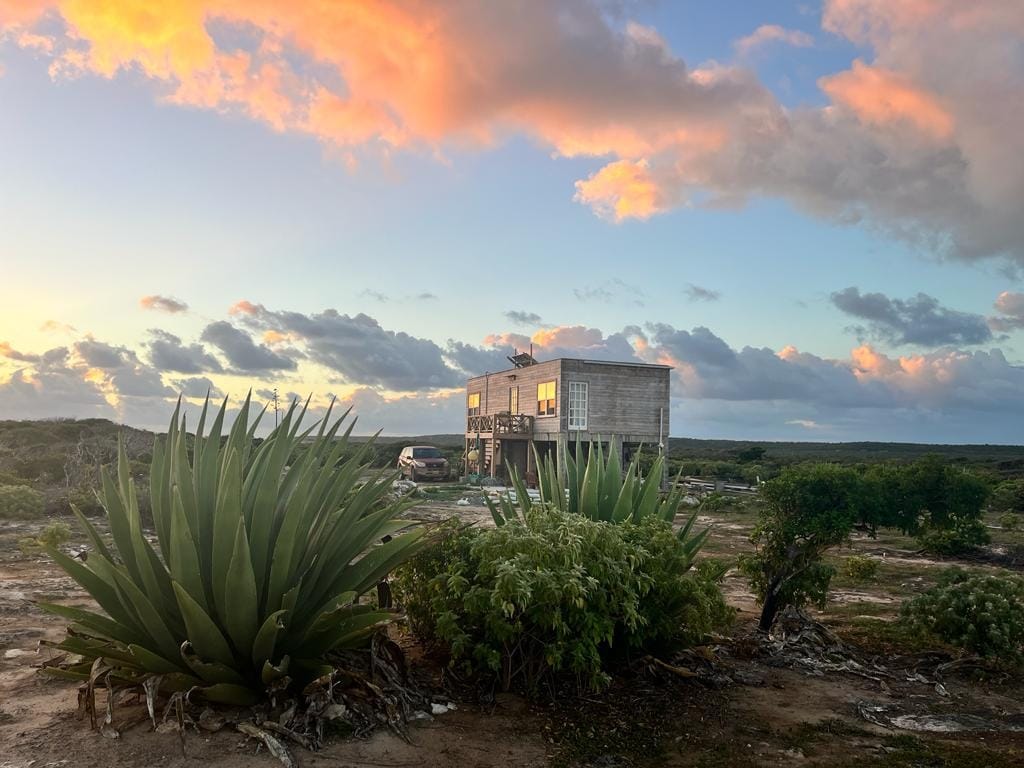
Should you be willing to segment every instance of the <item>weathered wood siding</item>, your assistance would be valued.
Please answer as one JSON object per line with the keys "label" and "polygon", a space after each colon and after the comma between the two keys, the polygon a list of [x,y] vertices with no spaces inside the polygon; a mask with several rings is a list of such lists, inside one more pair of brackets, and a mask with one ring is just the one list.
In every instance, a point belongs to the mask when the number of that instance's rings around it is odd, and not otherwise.
{"label": "weathered wood siding", "polygon": [[[563,385],[560,395],[561,429],[568,430],[568,391],[570,382],[579,381],[588,383],[588,407],[587,430],[579,433],[583,441],[599,435],[607,439],[613,435],[627,442],[644,442],[651,446],[656,445],[660,430],[663,438],[667,438],[669,431],[670,368],[666,367],[603,363],[566,359],[562,361],[561,378]],[[569,440],[575,440],[576,432],[569,434]]]}
{"label": "weathered wood siding", "polygon": [[[466,394],[481,393],[480,415],[492,415],[509,411],[509,387],[519,386],[519,413],[534,416],[534,437],[539,440],[554,440],[560,433],[575,441],[576,431],[568,436],[568,383],[574,380],[588,383],[588,429],[579,435],[583,440],[600,435],[606,439],[613,435],[627,442],[642,442],[652,445],[657,443],[660,423],[661,434],[665,439],[669,433],[670,368],[666,367],[597,362],[571,359],[558,359],[519,369],[506,370],[468,380]],[[537,416],[537,384],[552,380],[556,382],[556,416]]]}
{"label": "weathered wood siding", "polygon": [[[509,411],[509,388],[519,386],[519,413],[534,416],[534,434],[559,433],[562,405],[560,373],[563,360],[553,360],[524,368],[503,371],[473,378],[468,381],[466,395],[479,392],[481,396],[480,415],[492,415]],[[556,416],[537,416],[537,384],[552,380],[556,380]]]}

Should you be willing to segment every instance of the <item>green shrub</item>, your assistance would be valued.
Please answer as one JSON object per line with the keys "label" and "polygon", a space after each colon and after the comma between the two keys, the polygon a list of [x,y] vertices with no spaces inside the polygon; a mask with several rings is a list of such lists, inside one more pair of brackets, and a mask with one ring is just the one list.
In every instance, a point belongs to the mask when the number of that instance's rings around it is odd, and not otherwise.
{"label": "green shrub", "polygon": [[1002,512],[1011,512],[1024,513],[1024,478],[1002,481],[993,491],[991,499],[991,505],[994,510]]}
{"label": "green shrub", "polygon": [[520,685],[533,692],[551,673],[574,673],[580,685],[596,689],[609,681],[608,666],[612,654],[695,640],[710,631],[730,613],[713,581],[685,572],[693,558],[667,522],[654,519],[617,525],[534,504],[529,511],[494,529],[453,529],[440,546],[421,554],[397,571],[394,587],[418,635],[447,649],[453,662],[472,672],[495,673],[504,689]]}
{"label": "green shrub", "polygon": [[44,498],[41,493],[28,486],[22,485],[0,486],[0,520],[25,520],[38,519],[44,515]]}
{"label": "green shrub", "polygon": [[787,467],[778,477],[764,484],[761,493],[764,503],[751,539],[755,546],[755,553],[740,558],[740,567],[750,577],[754,591],[763,606],[759,626],[762,631],[769,631],[778,612],[789,604],[798,608],[808,603],[824,606],[828,588],[835,569],[821,560],[826,550],[847,540],[857,517],[860,479],[855,470],[830,464]]}
{"label": "green shrub", "polygon": [[940,555],[953,556],[965,553],[990,541],[990,537],[984,524],[981,520],[968,518],[955,521],[951,527],[945,528],[926,528],[919,534],[918,539],[923,548],[930,552]]}
{"label": "green shrub", "polygon": [[999,518],[999,522],[1002,528],[1010,532],[1014,532],[1020,529],[1022,524],[1020,515],[1012,512],[1003,513]]}
{"label": "green shrub", "polygon": [[23,537],[19,542],[19,547],[24,554],[31,555],[38,554],[50,548],[59,549],[70,539],[71,531],[67,525],[61,522],[57,522],[48,526],[35,537]]}
{"label": "green shrub", "polygon": [[1024,656],[1024,577],[1013,575],[998,576],[974,574],[954,567],[945,571],[937,585],[905,604],[902,609],[901,618],[912,630],[934,636],[948,643],[979,655],[996,657],[1019,662]]}
{"label": "green shrub", "polygon": [[293,405],[270,435],[257,445],[254,436],[259,419],[250,424],[248,397],[224,441],[221,436],[227,400],[209,424],[204,406],[190,456],[183,420],[176,409],[168,434],[155,442],[150,472],[153,516],[158,545],[155,550],[143,534],[139,503],[124,446],[120,446],[116,477],[102,470],[102,497],[113,541],[105,540],[83,514],[77,517],[93,545],[85,564],[49,547],[49,553],[99,604],[107,615],[56,604],[42,604],[45,609],[75,622],[59,648],[84,658],[81,664],[54,673],[87,680],[94,661],[102,659],[117,680],[138,684],[155,675],[167,690],[193,690],[210,700],[241,704],[257,702],[269,686],[298,686],[330,670],[328,653],[361,645],[393,614],[355,601],[419,548],[426,529],[395,517],[410,505],[405,501],[384,501],[391,491],[392,473],[365,474],[366,442],[341,460],[349,446],[348,433],[338,436],[344,416],[329,426],[330,410],[312,438],[299,430],[303,414]]}
{"label": "green shrub", "polygon": [[872,581],[876,577],[879,567],[879,562],[872,558],[864,556],[854,555],[845,558],[843,566],[844,573],[851,579],[858,582]]}

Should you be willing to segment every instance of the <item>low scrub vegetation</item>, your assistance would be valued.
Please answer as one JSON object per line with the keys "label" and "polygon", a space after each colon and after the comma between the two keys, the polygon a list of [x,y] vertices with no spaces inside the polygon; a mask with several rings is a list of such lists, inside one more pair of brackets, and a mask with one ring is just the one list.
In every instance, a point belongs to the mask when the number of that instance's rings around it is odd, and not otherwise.
{"label": "low scrub vegetation", "polygon": [[51,548],[58,549],[66,544],[71,537],[71,530],[64,522],[57,522],[49,525],[36,536],[24,537],[19,540],[19,548],[25,555],[38,555]]}
{"label": "low scrub vegetation", "polygon": [[22,485],[0,485],[0,520],[29,520],[41,518],[44,513],[44,498],[42,494],[28,486]]}
{"label": "low scrub vegetation", "polygon": [[549,505],[533,505],[528,511],[493,529],[462,528],[451,531],[441,546],[421,554],[397,572],[396,588],[418,635],[448,651],[453,663],[471,672],[495,674],[503,688],[522,687],[532,692],[553,673],[571,673],[582,688],[599,689],[609,681],[609,665],[616,656],[697,641],[732,616],[713,578],[722,574],[691,571],[693,558],[686,537],[679,537],[667,522],[655,518],[617,524],[593,519]]}
{"label": "low scrub vegetation", "polygon": [[867,582],[872,581],[876,578],[879,568],[879,562],[871,557],[856,555],[846,557],[843,563],[843,571],[847,577],[856,582]]}
{"label": "low scrub vegetation", "polygon": [[903,606],[901,619],[910,629],[979,655],[1015,662],[1024,661],[1024,577],[1013,575],[984,575],[953,568],[944,572],[938,584]]}
{"label": "low scrub vegetation", "polygon": [[168,434],[155,442],[150,473],[156,549],[143,534],[138,498],[125,449],[120,450],[116,475],[103,470],[101,499],[107,515],[113,541],[103,538],[84,515],[77,516],[92,545],[84,564],[49,546],[49,554],[94,598],[107,615],[58,604],[41,604],[46,609],[73,622],[59,648],[82,657],[82,664],[50,671],[84,681],[96,676],[94,663],[120,683],[140,683],[156,675],[164,690],[190,690],[212,701],[246,704],[260,700],[268,686],[300,685],[332,669],[327,658],[332,651],[360,646],[393,614],[356,601],[423,543],[425,529],[395,518],[409,503],[389,498],[392,475],[379,473],[364,479],[363,450],[348,451],[347,433],[339,435],[345,416],[328,425],[329,412],[312,438],[299,431],[303,412],[293,405],[269,436],[257,445],[253,438],[258,420],[249,423],[247,399],[226,438],[222,437],[227,401],[214,416],[204,407],[191,452],[187,449],[184,422],[175,411]]}

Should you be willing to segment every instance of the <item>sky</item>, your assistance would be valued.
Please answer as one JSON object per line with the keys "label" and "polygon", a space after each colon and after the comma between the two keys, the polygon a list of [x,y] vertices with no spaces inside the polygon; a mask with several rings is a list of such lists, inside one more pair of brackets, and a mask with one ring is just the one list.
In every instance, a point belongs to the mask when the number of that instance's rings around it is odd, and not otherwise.
{"label": "sky", "polygon": [[662,363],[673,366],[671,433],[678,436],[778,440],[1024,443],[1024,5],[1003,0],[833,0],[787,3],[596,0],[315,2],[304,0],[0,0],[0,419],[100,416],[147,428],[163,427],[179,394],[193,408],[206,396],[311,397],[317,410],[334,397],[360,415],[359,431],[414,434],[462,431],[465,378],[507,367],[506,354],[531,346],[540,360],[561,356]]}

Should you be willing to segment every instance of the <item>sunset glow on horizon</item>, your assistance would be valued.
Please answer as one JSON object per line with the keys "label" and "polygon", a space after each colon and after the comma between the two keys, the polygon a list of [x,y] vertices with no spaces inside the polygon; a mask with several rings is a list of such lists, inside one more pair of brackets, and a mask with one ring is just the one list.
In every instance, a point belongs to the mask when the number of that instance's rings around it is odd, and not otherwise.
{"label": "sunset glow on horizon", "polygon": [[539,360],[562,356],[672,364],[673,435],[722,438],[1020,443],[1024,404],[1024,5],[993,0],[825,0],[821,5],[573,0],[523,2],[184,0],[155,5],[134,0],[0,0],[0,419],[97,416],[159,429],[180,393],[194,408],[204,395],[313,396],[316,409],[335,397],[358,413],[362,432],[424,434],[462,431],[466,377],[509,367],[507,354],[533,346]]}

